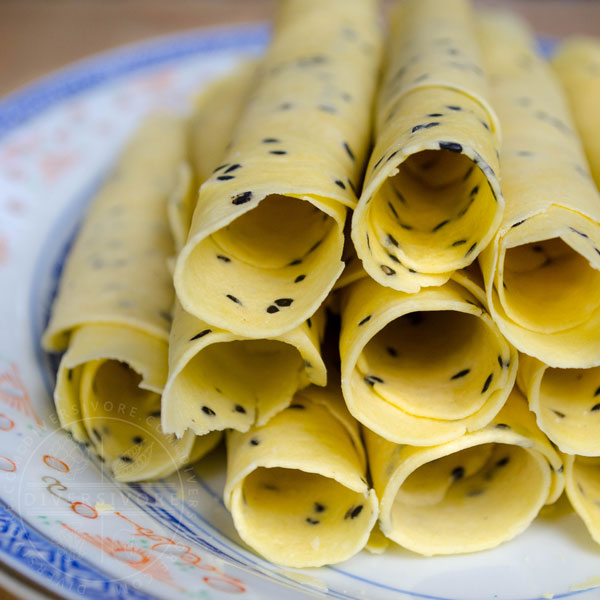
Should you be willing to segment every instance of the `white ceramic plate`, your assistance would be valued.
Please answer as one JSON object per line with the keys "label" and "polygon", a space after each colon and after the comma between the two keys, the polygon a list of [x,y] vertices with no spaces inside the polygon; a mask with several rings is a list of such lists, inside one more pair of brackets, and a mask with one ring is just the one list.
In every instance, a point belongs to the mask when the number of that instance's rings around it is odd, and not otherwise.
{"label": "white ceramic plate", "polygon": [[364,553],[336,567],[299,571],[282,569],[259,558],[241,544],[222,501],[224,458],[219,451],[198,465],[155,484],[118,485],[103,471],[94,457],[58,429],[51,397],[56,359],[42,353],[39,344],[65,255],[87,204],[127,136],[145,113],[159,107],[185,108],[188,100],[207,80],[228,69],[241,57],[261,51],[269,34],[263,25],[212,29],[166,37],[103,54],[56,72],[0,101],[0,560],[13,572],[62,597],[113,598],[225,599],[230,597],[295,599],[309,595],[344,599],[527,600],[578,596],[587,600],[600,597],[591,587],[600,583],[600,550],[591,540],[580,519],[572,513],[537,519],[523,535],[495,550],[467,556],[423,558],[396,547],[381,557]]}

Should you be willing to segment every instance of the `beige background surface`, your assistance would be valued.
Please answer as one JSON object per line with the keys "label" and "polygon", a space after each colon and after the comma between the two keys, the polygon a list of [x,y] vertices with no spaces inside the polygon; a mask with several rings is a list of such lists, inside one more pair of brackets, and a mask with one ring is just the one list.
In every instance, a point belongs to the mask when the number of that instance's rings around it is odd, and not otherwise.
{"label": "beige background surface", "polygon": [[[237,22],[267,20],[272,14],[278,0],[0,0],[0,96],[50,71],[89,55],[115,46],[181,30]],[[494,5],[515,9],[526,17],[539,34],[554,36],[563,36],[579,32],[600,36],[600,0],[475,0],[476,5]],[[8,600],[19,598],[43,598],[45,594],[14,577],[14,573],[0,569],[0,598]]]}

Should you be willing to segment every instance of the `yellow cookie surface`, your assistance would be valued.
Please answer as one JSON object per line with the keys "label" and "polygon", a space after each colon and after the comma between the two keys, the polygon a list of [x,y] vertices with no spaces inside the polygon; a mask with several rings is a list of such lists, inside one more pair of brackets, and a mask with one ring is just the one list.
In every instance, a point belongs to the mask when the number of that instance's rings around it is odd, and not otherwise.
{"label": "yellow cookie surface", "polygon": [[165,431],[182,435],[188,427],[200,436],[214,430],[234,429],[246,432],[252,424],[263,425],[274,415],[288,406],[296,392],[312,383],[326,385],[327,375],[320,350],[325,324],[324,310],[320,310],[297,328],[272,339],[249,339],[216,328],[186,313],[177,303],[175,311],[169,349],[169,377],[163,395],[163,426]]}
{"label": "yellow cookie surface", "polygon": [[580,36],[575,36],[564,41],[559,47],[552,61],[552,65],[560,80],[567,95],[572,112],[574,121],[583,144],[584,148],[596,186],[600,189],[600,116],[598,112],[598,106],[600,102],[600,40],[596,38]]}
{"label": "yellow cookie surface", "polygon": [[248,337],[272,337],[294,328],[316,311],[342,271],[343,230],[347,207],[355,204],[369,141],[371,108],[379,63],[381,35],[377,22],[377,3],[373,0],[292,0],[280,4],[271,45],[259,69],[253,92],[234,131],[232,143],[222,163],[201,188],[188,240],[178,259],[175,271],[175,287],[183,308],[194,316],[234,333]]}
{"label": "yellow cookie surface", "polygon": [[347,412],[339,393],[331,388],[323,389],[310,387],[296,395],[292,404],[261,427],[253,427],[247,433],[229,432],[227,439],[228,462],[225,501],[232,514],[236,528],[243,540],[255,550],[275,563],[292,567],[313,567],[342,561],[357,553],[365,546],[377,517],[377,498],[365,479],[366,467],[364,451],[356,423]]}
{"label": "yellow cookie surface", "polygon": [[492,78],[494,104],[503,123],[502,184],[506,202],[506,211],[497,235],[480,257],[491,312],[501,331],[521,352],[531,355],[556,368],[586,368],[600,364],[600,197],[590,177],[581,146],[559,86],[547,64],[536,52],[534,39],[516,18],[492,13],[480,19],[480,36],[488,70]]}
{"label": "yellow cookie surface", "polygon": [[499,184],[498,144],[499,138],[497,118],[488,101],[487,80],[481,64],[470,7],[466,0],[451,0],[441,3],[434,0],[406,0],[400,3],[392,25],[392,37],[377,105],[375,144],[368,166],[363,191],[352,221],[352,240],[368,274],[382,285],[413,294],[423,287],[442,285],[454,271],[471,263],[488,243],[499,225],[505,207]]}
{"label": "yellow cookie surface", "polygon": [[565,464],[565,477],[566,491],[570,502],[577,513],[583,520],[593,540],[600,544],[600,457],[588,457],[572,455],[564,456]]}
{"label": "yellow cookie surface", "polygon": [[502,407],[515,380],[517,367],[517,354],[501,335],[481,301],[484,292],[465,274],[461,274],[463,285],[457,281],[451,280],[442,286],[426,288],[415,294],[408,294],[381,286],[367,277],[344,290],[340,344],[343,394],[350,411],[357,420],[390,441],[421,446],[428,446],[449,441],[486,425]]}
{"label": "yellow cookie surface", "polygon": [[552,503],[561,495],[564,485],[562,460],[538,428],[523,396],[515,389],[504,407],[489,425],[451,442],[430,447],[418,447],[393,444],[364,428],[364,434],[374,486],[380,500],[380,527],[384,534],[397,543],[415,552],[426,555],[467,553],[491,548],[516,536],[530,524],[544,504]]}
{"label": "yellow cookie surface", "polygon": [[536,415],[538,426],[563,453],[590,456],[600,456],[600,367],[585,369],[563,369],[550,367],[532,357],[521,355],[518,378],[519,386],[526,395],[531,409]]}
{"label": "yellow cookie surface", "polygon": [[68,349],[60,361],[54,398],[61,425],[71,432],[76,440],[93,446],[99,458],[109,466],[119,481],[134,481],[165,476],[209,451],[219,440],[219,433],[197,439],[190,431],[180,439],[164,434],[160,426],[161,392],[167,379],[167,346],[174,289],[166,264],[174,248],[167,223],[167,202],[180,183],[179,171],[187,156],[184,121],[166,116],[156,116],[147,120],[126,147],[113,173],[95,198],[68,259],[43,343],[48,350]]}

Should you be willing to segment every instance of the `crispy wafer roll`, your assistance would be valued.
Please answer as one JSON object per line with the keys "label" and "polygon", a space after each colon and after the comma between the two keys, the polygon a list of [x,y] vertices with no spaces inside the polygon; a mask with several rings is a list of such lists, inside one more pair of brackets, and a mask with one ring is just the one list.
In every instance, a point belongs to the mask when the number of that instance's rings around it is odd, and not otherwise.
{"label": "crispy wafer roll", "polygon": [[507,207],[500,229],[480,260],[491,312],[501,331],[520,351],[533,356],[553,367],[582,368],[600,365],[600,197],[590,177],[579,139],[574,131],[562,93],[550,69],[535,50],[533,38],[515,16],[492,13],[480,19],[480,35],[488,69],[493,81],[494,103],[503,124],[502,181]]}
{"label": "crispy wafer roll", "polygon": [[597,187],[600,188],[600,115],[598,109],[600,102],[600,39],[591,37],[577,36],[568,39],[560,45],[558,50],[553,59],[552,64],[562,84],[567,96],[577,130],[581,138],[590,168]]}
{"label": "crispy wafer roll", "polygon": [[172,250],[172,242],[166,219],[167,199],[177,184],[178,167],[185,159],[185,125],[178,119],[158,115],[147,121],[126,148],[113,173],[94,200],[65,267],[49,325],[44,335],[43,346],[50,351],[66,350],[58,369],[55,401],[61,424],[79,441],[92,443],[101,460],[106,461],[118,480],[129,481],[165,476],[210,450],[218,442],[219,433],[197,439],[190,431],[179,440],[163,433],[160,424],[160,394],[167,377],[167,348],[174,289],[165,263]]}
{"label": "crispy wafer roll", "polygon": [[519,385],[528,398],[530,409],[535,413],[538,426],[563,453],[590,456],[600,456],[600,367],[585,369],[567,369],[553,368],[532,357],[521,355],[518,378]]}
{"label": "crispy wafer roll", "polygon": [[564,487],[561,458],[537,427],[524,398],[515,388],[505,406],[489,425],[451,442],[431,447],[397,446],[364,428],[364,434],[374,486],[380,500],[380,525],[384,534],[404,547],[424,555],[465,553],[491,548],[516,536],[530,524],[544,504],[553,503],[560,495]]}
{"label": "crispy wafer roll", "polygon": [[287,0],[281,3],[273,38],[249,102],[235,130],[234,139],[221,165],[203,185],[187,242],[178,259],[175,271],[176,292],[186,311],[221,328],[246,337],[272,337],[295,328],[317,310],[342,271],[343,229],[347,206],[354,207],[369,139],[371,104],[378,71],[381,35],[377,23],[377,2],[373,0]]}
{"label": "crispy wafer roll", "polygon": [[583,520],[593,540],[600,544],[600,457],[590,457],[571,455],[564,455],[565,469],[565,482],[567,495],[574,509]]}
{"label": "crispy wafer roll", "polygon": [[375,146],[368,165],[363,191],[352,220],[352,240],[368,274],[382,285],[410,293],[417,292],[421,287],[442,285],[454,271],[471,263],[492,238],[502,218],[504,203],[498,181],[498,121],[488,101],[487,81],[481,64],[468,0],[405,0],[400,2],[392,22],[392,39],[377,106]]}
{"label": "crispy wafer roll", "polygon": [[227,435],[228,462],[225,501],[232,514],[236,528],[243,540],[255,550],[275,563],[291,567],[313,567],[345,560],[360,551],[366,544],[378,514],[376,495],[367,485],[365,455],[357,424],[347,411],[339,392],[332,388],[311,387],[297,394],[292,404],[274,417],[264,427],[253,427],[247,433],[231,432]]}
{"label": "crispy wafer roll", "polygon": [[[215,327],[185,312],[177,301],[175,308],[169,346],[169,375],[162,399],[163,414],[162,423],[164,431],[181,436],[188,427],[198,435],[229,428],[245,432],[253,425],[263,425],[274,415],[288,406],[296,392],[310,384],[325,385],[327,376],[320,350],[325,324],[324,310],[320,310],[297,327],[273,339],[249,339]],[[212,84],[203,96],[196,109],[191,135],[195,147],[193,169],[198,180],[210,172],[206,165],[211,163],[218,164],[221,158],[213,153],[222,151],[231,133],[241,106],[240,97],[244,97],[252,79],[255,66],[246,64]],[[185,219],[178,224],[185,229]]]}
{"label": "crispy wafer roll", "polygon": [[169,349],[169,377],[163,396],[163,429],[181,436],[188,427],[199,436],[215,430],[233,429],[246,432],[253,424],[263,425],[273,416],[288,406],[296,392],[312,383],[323,386],[327,383],[327,374],[320,350],[325,324],[325,314],[321,309],[299,327],[271,339],[249,339],[211,326],[188,314],[177,303],[171,333]]}
{"label": "crispy wafer roll", "polygon": [[211,173],[220,163],[233,134],[234,129],[251,90],[251,85],[256,76],[257,61],[245,61],[239,65],[230,73],[211,82],[195,102],[192,114],[189,120],[189,135],[190,161],[185,163],[180,167],[179,182],[169,200],[168,214],[177,253],[181,250],[187,238],[198,195],[197,191],[200,184],[210,177]]}
{"label": "crispy wafer roll", "polygon": [[363,279],[344,290],[340,344],[342,371],[342,390],[349,410],[357,420],[388,440],[398,443],[426,446],[447,442],[486,425],[502,407],[515,380],[517,365],[517,354],[502,336],[485,308],[483,291],[464,273],[459,273],[456,280],[451,280],[442,286],[423,289],[416,294],[408,294],[380,286],[370,278]]}

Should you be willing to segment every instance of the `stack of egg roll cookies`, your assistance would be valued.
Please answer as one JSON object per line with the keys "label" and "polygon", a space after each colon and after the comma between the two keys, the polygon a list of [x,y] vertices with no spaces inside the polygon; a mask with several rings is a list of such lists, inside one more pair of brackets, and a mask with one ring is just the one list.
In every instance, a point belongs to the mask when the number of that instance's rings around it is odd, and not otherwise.
{"label": "stack of egg roll cookies", "polygon": [[466,553],[492,548],[523,532],[546,504],[554,503],[564,490],[596,540],[600,542],[600,274],[600,199],[583,150],[600,174],[596,106],[580,97],[594,93],[600,101],[600,46],[587,40],[564,45],[554,62],[575,114],[574,124],[557,80],[537,51],[532,36],[516,17],[498,13],[475,14],[468,0],[399,0],[393,5],[386,33],[377,0],[282,0],[266,55],[241,65],[206,87],[188,119],[155,115],[142,125],[92,204],[68,259],[43,344],[50,351],[63,351],[54,397],[62,425],[79,441],[90,445],[121,482],[160,478],[204,456],[224,438],[228,458],[223,498],[242,541],[268,560],[289,567],[314,567],[346,560],[364,548],[381,553],[391,541],[421,555]]}

